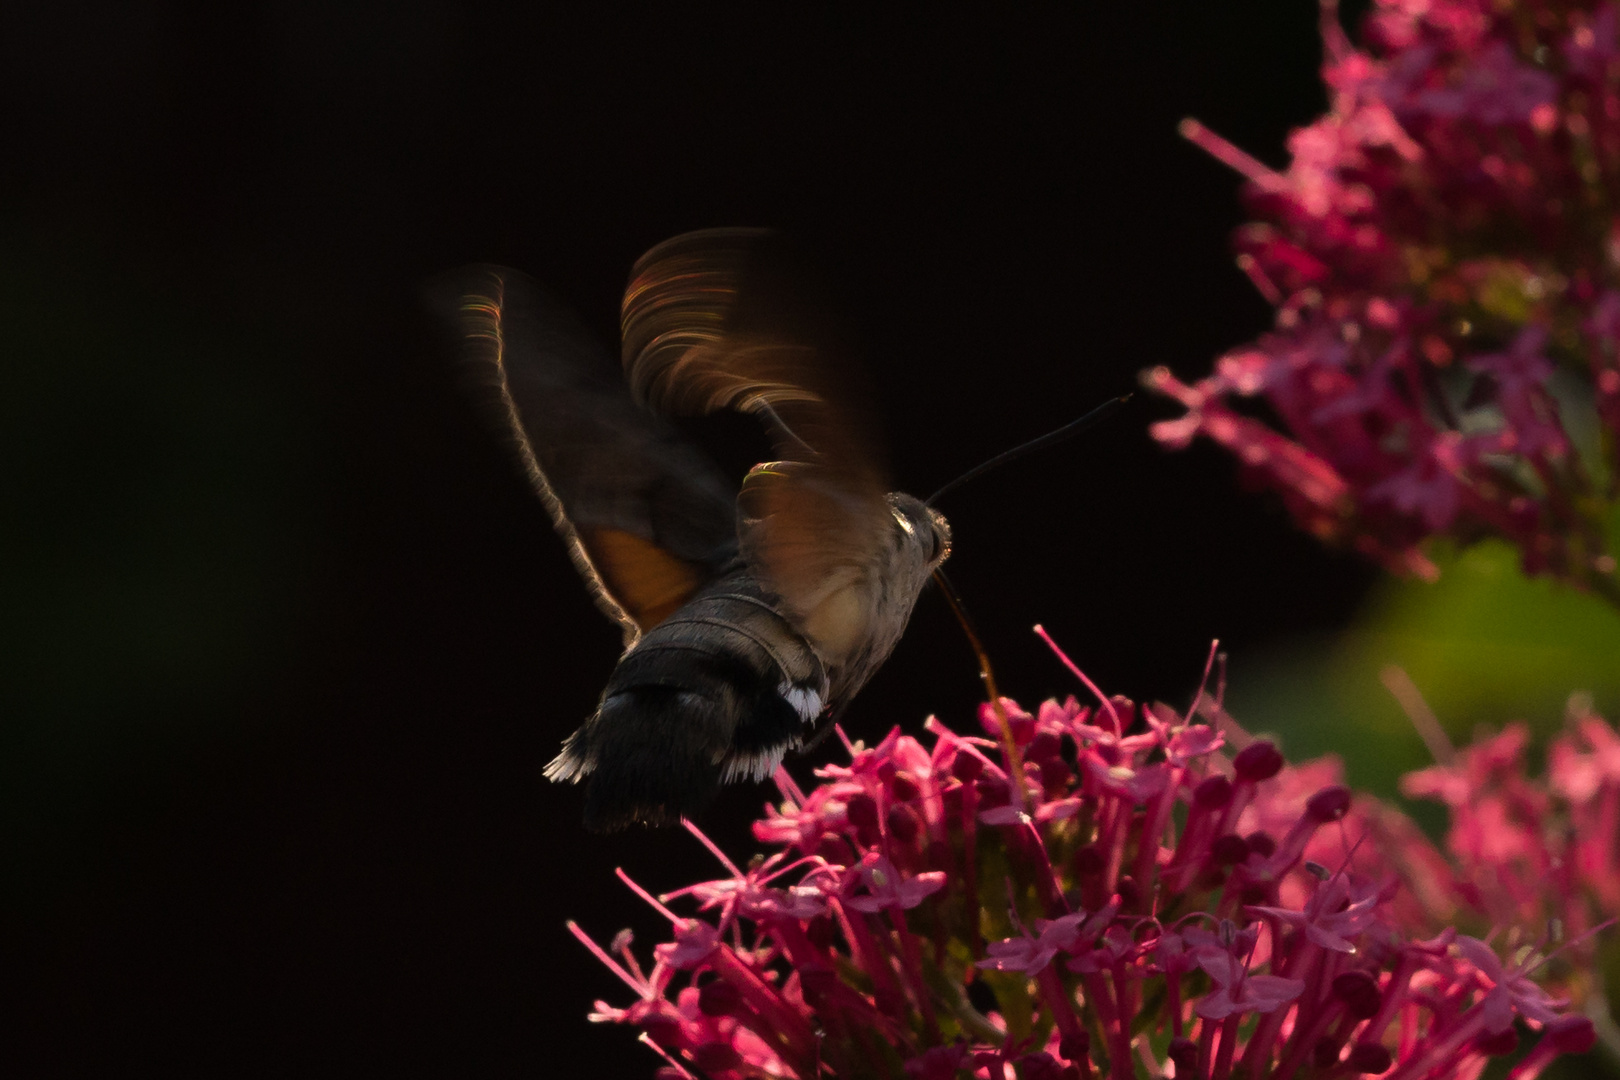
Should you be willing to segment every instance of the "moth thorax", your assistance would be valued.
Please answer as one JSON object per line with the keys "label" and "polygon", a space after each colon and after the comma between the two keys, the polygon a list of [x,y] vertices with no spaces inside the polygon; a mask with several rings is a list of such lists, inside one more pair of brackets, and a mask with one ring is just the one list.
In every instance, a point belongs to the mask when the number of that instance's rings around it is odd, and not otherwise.
{"label": "moth thorax", "polygon": [[949,529],[943,517],[911,496],[896,492],[888,497],[891,533],[868,567],[861,568],[830,590],[800,624],[828,667],[834,698],[847,700],[886,659],[904,632],[921,589],[949,551]]}
{"label": "moth thorax", "polygon": [[863,574],[829,593],[804,619],[804,630],[821,655],[830,662],[837,663],[848,657],[871,635],[873,620],[878,615],[880,578],[884,571],[880,569],[874,574]]}

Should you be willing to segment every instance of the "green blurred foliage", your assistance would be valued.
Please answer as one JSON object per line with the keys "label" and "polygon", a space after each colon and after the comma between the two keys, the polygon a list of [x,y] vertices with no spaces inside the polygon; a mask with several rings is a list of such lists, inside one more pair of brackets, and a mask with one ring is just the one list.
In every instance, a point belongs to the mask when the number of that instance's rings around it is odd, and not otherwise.
{"label": "green blurred foliage", "polygon": [[1565,704],[1572,692],[1590,692],[1600,713],[1620,723],[1620,612],[1601,600],[1545,578],[1528,578],[1520,571],[1517,551],[1500,541],[1486,541],[1464,549],[1437,552],[1440,581],[1390,580],[1378,587],[1350,629],[1331,639],[1304,642],[1263,657],[1232,656],[1228,703],[1233,714],[1250,729],[1278,734],[1293,760],[1335,752],[1344,759],[1351,784],[1385,795],[1394,793],[1400,775],[1431,761],[1409,718],[1381,682],[1380,673],[1389,664],[1406,670],[1454,741],[1467,743],[1476,727],[1523,719],[1542,740],[1562,727]]}

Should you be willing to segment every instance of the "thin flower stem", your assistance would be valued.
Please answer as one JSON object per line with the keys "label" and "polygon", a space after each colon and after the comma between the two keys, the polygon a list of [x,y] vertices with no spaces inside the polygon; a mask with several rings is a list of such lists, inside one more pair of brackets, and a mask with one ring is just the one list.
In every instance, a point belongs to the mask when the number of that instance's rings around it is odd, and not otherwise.
{"label": "thin flower stem", "polygon": [[735,877],[743,877],[742,872],[707,835],[700,830],[690,819],[682,817],[680,824],[693,836]]}
{"label": "thin flower stem", "polygon": [[1088,1038],[1079,1016],[1075,1010],[1073,997],[1065,988],[1054,964],[1048,963],[1037,975],[1037,987],[1055,1026],[1065,1038],[1072,1040],[1074,1045],[1084,1045]]}
{"label": "thin flower stem", "polygon": [[1083,973],[1082,980],[1088,1001],[1095,1011],[1109,1044],[1110,1075],[1118,1080],[1130,1080],[1134,1071],[1131,1061],[1128,1029],[1130,1025],[1129,1017],[1122,1011],[1121,1003],[1112,997],[1102,971]]}
{"label": "thin flower stem", "polygon": [[1384,1032],[1406,1002],[1407,985],[1414,973],[1419,969],[1421,961],[1412,950],[1404,950],[1393,971],[1382,989],[1383,993],[1379,1010],[1363,1029],[1362,1038],[1381,1042]]}
{"label": "thin flower stem", "polygon": [[1231,799],[1221,816],[1215,830],[1217,836],[1231,832],[1235,827],[1242,812],[1255,796],[1257,785],[1253,782],[1242,778],[1234,782]]}
{"label": "thin flower stem", "polygon": [[1107,843],[1107,854],[1103,879],[1103,891],[1108,894],[1114,893],[1117,889],[1127,841],[1130,822],[1133,818],[1132,808],[1121,799],[1111,798],[1106,823],[1100,833]]}
{"label": "thin flower stem", "polygon": [[[1114,1030],[1118,1055],[1115,1060],[1130,1060],[1132,1035],[1131,1028],[1137,1012],[1131,982],[1128,977],[1124,965],[1117,965],[1111,970],[1119,1019]],[[1134,1078],[1134,1066],[1122,1075],[1127,1080]]]}
{"label": "thin flower stem", "polygon": [[1172,771],[1170,779],[1152,807],[1141,831],[1135,876],[1145,910],[1150,910],[1156,893],[1160,838],[1168,827],[1177,792],[1181,789],[1185,769],[1178,768]]}
{"label": "thin flower stem", "polygon": [[[983,956],[982,918],[978,891],[977,814],[977,789],[973,783],[963,783],[961,790],[963,842],[963,880],[965,915],[969,937],[969,946],[973,956]],[[971,980],[977,970],[969,964],[966,980]]]}
{"label": "thin flower stem", "polygon": [[636,980],[605,950],[603,949],[572,920],[567,920],[565,925],[572,935],[578,940],[606,967],[632,989],[643,994],[646,989],[646,980]]}
{"label": "thin flower stem", "polygon": [[1116,736],[1123,736],[1124,726],[1113,703],[1058,646],[1041,625],[1037,624],[1033,629],[1057,656],[1064,665],[1096,696],[1102,707],[1109,715],[1113,722]]}
{"label": "thin flower stem", "polygon": [[1269,1080],[1289,1080],[1298,1070],[1338,1013],[1340,1006],[1319,1009],[1308,1025],[1296,1020],[1296,1026],[1285,1047],[1284,1057],[1279,1065],[1270,1074],[1262,1073],[1257,1062],[1254,1073],[1256,1077],[1267,1076]]}
{"label": "thin flower stem", "polygon": [[1107,986],[1099,972],[1087,972],[1082,974],[1082,984],[1085,990],[1086,1001],[1091,1007],[1105,1031],[1117,1026],[1120,1017],[1108,990]]}
{"label": "thin flower stem", "polygon": [[1199,806],[1195,803],[1188,814],[1187,821],[1166,869],[1163,881],[1167,891],[1172,894],[1184,892],[1190,887],[1193,877],[1202,867],[1211,827],[1220,808],[1207,809]]}
{"label": "thin flower stem", "polygon": [[639,1035],[638,1040],[649,1047],[666,1061],[670,1067],[677,1071],[686,1080],[697,1080],[696,1076],[681,1062],[661,1046],[645,1032]]}
{"label": "thin flower stem", "polygon": [[1210,1075],[1216,1030],[1219,1026],[1216,1022],[1204,1017],[1199,1017],[1198,1056],[1197,1074],[1202,1080],[1206,1080]]}
{"label": "thin flower stem", "polygon": [[[1273,1059],[1273,1047],[1291,1007],[1284,1005],[1261,1017],[1259,1024],[1250,1038],[1239,1067],[1240,1072],[1246,1069],[1255,1080],[1261,1080],[1265,1068]],[[1308,987],[1323,985],[1320,980],[1312,979],[1309,972],[1300,973],[1305,964],[1316,966],[1321,951],[1308,941],[1301,944],[1287,960],[1279,974],[1293,978],[1300,978]],[[1297,1002],[1296,1027],[1308,1026],[1310,1018],[1306,1007],[1311,1004],[1302,996]],[[1273,965],[1275,970],[1278,937],[1274,923],[1267,921],[1273,942]]]}
{"label": "thin flower stem", "polygon": [[1211,1074],[1211,1080],[1227,1080],[1230,1074],[1232,1060],[1235,1053],[1239,1025],[1242,1018],[1241,1013],[1232,1013],[1220,1026],[1220,1041],[1216,1059]]}
{"label": "thin flower stem", "polygon": [[750,1007],[758,1011],[765,1025],[767,1034],[778,1042],[782,1051],[801,1063],[815,1054],[815,1040],[812,1028],[805,1018],[785,1000],[777,989],[761,978],[727,947],[721,947],[712,954],[708,961],[717,976],[733,984]]}
{"label": "thin flower stem", "polygon": [[1179,134],[1251,181],[1269,189],[1281,189],[1284,180],[1279,174],[1192,118],[1184,118],[1179,125]]}
{"label": "thin flower stem", "polygon": [[1457,757],[1456,750],[1439,721],[1406,671],[1397,665],[1391,664],[1381,668],[1379,679],[1401,706],[1436,762],[1445,765],[1453,765]]}
{"label": "thin flower stem", "polygon": [[945,980],[944,985],[950,988],[952,996],[944,998],[952,1016],[962,1027],[966,1033],[970,1034],[981,1042],[989,1044],[999,1044],[1005,1039],[1005,1033],[974,1007],[968,997],[964,985],[953,980]]}
{"label": "thin flower stem", "polygon": [[863,914],[859,912],[850,913],[843,910],[843,905],[838,905],[846,933],[853,948],[858,950],[861,969],[872,979],[874,985],[873,996],[880,1010],[897,1021],[903,1021],[905,1016],[905,994],[898,983],[888,953],[880,947]]}
{"label": "thin flower stem", "polygon": [[1214,638],[1211,642],[1204,670],[1194,697],[1182,719],[1183,726],[1192,724],[1194,716],[1198,715],[1198,709],[1204,697],[1209,679],[1218,654],[1219,638]]}
{"label": "thin flower stem", "polygon": [[889,917],[900,943],[902,966],[914,1000],[921,1013],[932,1044],[939,1043],[940,1034],[931,995],[923,975],[917,937],[909,932],[904,911],[896,904],[887,909]]}
{"label": "thin flower stem", "polygon": [[638,896],[669,920],[673,924],[680,924],[686,921],[672,911],[656,897],[632,880],[622,868],[615,868],[615,875]]}
{"label": "thin flower stem", "polygon": [[1034,822],[1026,815],[1020,819],[1018,830],[1023,833],[1024,847],[1035,869],[1036,885],[1048,918],[1058,918],[1069,913],[1069,907],[1048,856],[1044,840]]}

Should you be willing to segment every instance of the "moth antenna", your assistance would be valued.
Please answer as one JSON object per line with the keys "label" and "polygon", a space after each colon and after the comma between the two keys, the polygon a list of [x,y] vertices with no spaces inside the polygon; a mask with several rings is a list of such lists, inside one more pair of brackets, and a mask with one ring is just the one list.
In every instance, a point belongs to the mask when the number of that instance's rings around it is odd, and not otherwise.
{"label": "moth antenna", "polygon": [[764,395],[756,395],[748,406],[746,411],[757,411],[762,413],[782,432],[811,457],[820,457],[814,448],[789,427]]}
{"label": "moth antenna", "polygon": [[995,456],[946,483],[925,501],[925,505],[931,506],[946,493],[1002,465],[1080,434],[1107,417],[1132,399],[1131,393],[1107,401],[1080,417],[1044,435],[1014,447]]}

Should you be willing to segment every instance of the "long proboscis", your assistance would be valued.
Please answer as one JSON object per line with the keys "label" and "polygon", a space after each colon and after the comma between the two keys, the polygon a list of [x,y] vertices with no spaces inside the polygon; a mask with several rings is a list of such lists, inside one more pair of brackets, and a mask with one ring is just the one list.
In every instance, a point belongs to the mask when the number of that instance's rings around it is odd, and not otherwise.
{"label": "long proboscis", "polygon": [[975,654],[989,700],[994,703],[999,701],[1000,697],[988,655],[967,612],[959,593],[941,568],[935,568],[932,576],[964,632]]}
{"label": "long proboscis", "polygon": [[1131,399],[1131,393],[1107,401],[1080,417],[1044,435],[1014,447],[995,456],[946,483],[925,501],[931,507],[944,495],[958,487],[1002,465],[1080,434],[1107,418]]}
{"label": "long proboscis", "polygon": [[1002,745],[1007,761],[1012,767],[1015,775],[1021,775],[1022,765],[1021,751],[1013,737],[1008,715],[996,684],[992,667],[987,653],[960,596],[941,568],[935,568],[933,576],[975,653],[988,702],[998,719]]}

